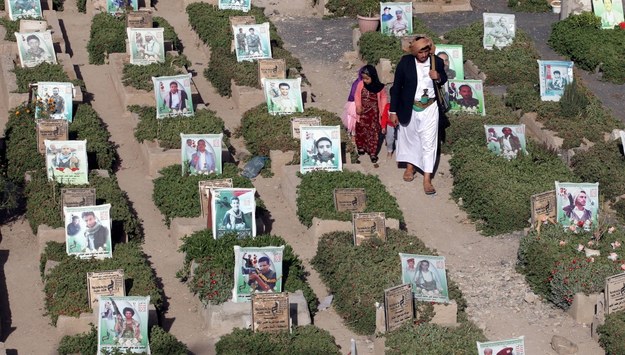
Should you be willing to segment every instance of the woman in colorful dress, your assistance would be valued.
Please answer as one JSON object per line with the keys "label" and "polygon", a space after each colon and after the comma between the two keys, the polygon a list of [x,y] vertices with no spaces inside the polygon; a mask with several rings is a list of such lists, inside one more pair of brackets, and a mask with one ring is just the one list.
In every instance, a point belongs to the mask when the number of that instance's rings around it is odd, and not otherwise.
{"label": "woman in colorful dress", "polygon": [[355,93],[355,98],[356,112],[358,116],[355,128],[355,140],[359,155],[369,154],[372,163],[376,164],[378,160],[377,152],[379,147],[381,128],[381,117],[387,102],[387,96],[384,89],[384,84],[380,82],[376,69],[371,65],[367,65],[361,69],[362,81],[358,83]]}

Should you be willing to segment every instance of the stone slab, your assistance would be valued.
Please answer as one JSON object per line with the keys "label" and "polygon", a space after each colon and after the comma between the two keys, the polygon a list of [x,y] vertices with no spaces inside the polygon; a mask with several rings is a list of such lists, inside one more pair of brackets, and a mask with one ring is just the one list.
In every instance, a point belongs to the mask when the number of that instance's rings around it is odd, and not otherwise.
{"label": "stone slab", "polygon": [[87,332],[91,330],[90,323],[97,324],[97,318],[92,311],[91,313],[81,313],[79,317],[74,317],[62,315],[59,316],[56,325],[58,333],[62,336],[69,336]]}
{"label": "stone slab", "polygon": [[178,249],[182,244],[182,240],[186,235],[190,235],[198,231],[206,229],[207,225],[207,219],[203,217],[184,218],[178,217],[180,218],[173,218],[170,225],[169,234],[170,238],[174,241]]}
{"label": "stone slab", "polygon": [[470,0],[451,0],[450,3],[442,3],[444,4],[436,3],[424,2],[418,1],[420,2],[413,1],[413,13],[436,13],[447,12],[468,11],[472,11]]}
{"label": "stone slab", "polygon": [[596,305],[601,295],[597,294],[586,295],[582,293],[576,293],[573,298],[573,301],[570,307],[566,312],[578,323],[591,324],[595,315],[595,311]]}
{"label": "stone slab", "polygon": [[274,172],[289,164],[293,160],[295,152],[293,151],[288,151],[284,152],[277,150],[271,150],[270,153],[271,167]]}
{"label": "stone slab", "polygon": [[129,63],[129,56],[125,53],[109,53],[110,70],[109,73],[119,99],[124,108],[131,105],[150,106],[154,106],[155,102],[154,93],[143,90],[139,90],[133,87],[123,85],[122,79],[123,75],[123,68],[125,63]]}
{"label": "stone slab", "polygon": [[430,323],[446,326],[458,326],[457,317],[458,310],[457,303],[453,300],[452,300],[447,304],[434,303],[434,310],[435,314]]}
{"label": "stone slab", "polygon": [[[296,175],[299,171],[299,165],[285,165],[280,168],[281,173],[282,177],[280,184],[280,189],[282,192],[284,199],[292,210],[296,210],[297,208],[296,202],[297,192],[297,188],[302,180]],[[278,171],[277,167],[274,172]]]}
{"label": "stone slab", "polygon": [[[221,336],[229,333],[235,328],[241,328],[246,329],[251,327],[252,316],[251,303],[235,303],[230,301],[219,305],[210,305],[204,306],[197,298],[199,305],[200,313],[204,319],[205,327],[212,336]],[[311,324],[311,318],[307,303],[301,290],[289,294],[291,324],[301,326]]]}
{"label": "stone slab", "polygon": [[543,124],[537,120],[537,113],[531,112],[525,114],[520,118],[520,123],[525,124],[526,128],[526,132],[533,138],[546,145],[552,149],[560,149],[563,143],[563,139],[556,136],[556,132],[545,129]]}
{"label": "stone slab", "polygon": [[149,141],[151,142],[144,141],[140,146],[144,159],[147,163],[148,175],[153,178],[157,177],[160,170],[168,166],[181,163],[181,149],[170,149],[166,150],[160,147],[156,141]]}
{"label": "stone slab", "polygon": [[[5,92],[4,99],[8,108],[13,108],[28,100],[28,93],[16,93],[17,87],[17,79],[15,74],[12,70],[15,68],[16,62],[16,55],[10,54],[2,54],[0,57],[0,63],[2,74],[1,76],[2,86]],[[18,59],[16,63],[20,63]]]}
{"label": "stone slab", "polygon": [[[65,39],[62,32],[59,21],[56,11],[44,10],[43,15],[47,22],[49,27],[51,27],[51,32],[53,44],[59,48],[62,53],[66,53],[66,46]],[[49,0],[50,5],[53,1]],[[57,59],[59,53],[57,50]],[[52,9],[52,7],[49,8]]]}
{"label": "stone slab", "polygon": [[235,84],[234,80],[232,80],[231,83],[232,99],[235,107],[242,113],[265,102],[264,92],[261,89],[244,86],[240,86]]}
{"label": "stone slab", "polygon": [[65,243],[65,231],[63,227],[57,228],[53,228],[48,226],[44,224],[45,225],[39,225],[37,233],[37,240],[39,247],[39,254],[43,253],[45,249],[47,242],[52,241],[61,243]]}

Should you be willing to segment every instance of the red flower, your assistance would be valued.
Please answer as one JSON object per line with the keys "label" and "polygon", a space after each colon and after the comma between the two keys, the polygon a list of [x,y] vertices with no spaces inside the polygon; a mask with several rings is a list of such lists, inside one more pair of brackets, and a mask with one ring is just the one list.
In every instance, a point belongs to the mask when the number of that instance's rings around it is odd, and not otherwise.
{"label": "red flower", "polygon": [[80,169],[78,168],[72,168],[70,169],[73,173],[74,172],[78,170]]}
{"label": "red flower", "polygon": [[620,29],[621,29],[625,30],[625,22],[621,22],[619,25]]}
{"label": "red flower", "polygon": [[211,280],[211,284],[213,284],[213,285],[217,283],[217,281],[215,280]]}
{"label": "red flower", "polygon": [[584,222],[582,221],[578,221],[577,224],[577,226],[581,228],[582,227],[584,226]]}

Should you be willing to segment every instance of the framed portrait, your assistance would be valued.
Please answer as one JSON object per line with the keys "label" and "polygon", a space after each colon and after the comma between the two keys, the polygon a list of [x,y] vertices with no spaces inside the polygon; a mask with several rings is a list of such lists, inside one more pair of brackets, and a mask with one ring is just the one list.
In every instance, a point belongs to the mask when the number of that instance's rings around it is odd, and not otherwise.
{"label": "framed portrait", "polygon": [[271,59],[272,57],[270,37],[269,27],[269,23],[265,23],[261,24],[241,25],[232,25],[235,44],[235,50],[238,62],[245,61],[252,61],[258,59]]}
{"label": "framed portrait", "polygon": [[303,174],[308,172],[317,170],[336,171],[342,171],[341,145],[340,126],[300,126],[300,172]]}
{"label": "framed portrait", "polygon": [[222,171],[222,145],[223,133],[218,134],[180,134],[181,138],[181,151],[182,175],[203,175],[212,174],[221,175]]}
{"label": "framed portrait", "polygon": [[509,160],[517,158],[520,154],[528,154],[526,148],[525,127],[524,123],[519,125],[484,125],[484,128],[486,136],[487,146],[490,151]]}
{"label": "framed portrait", "polygon": [[42,9],[40,0],[7,0],[9,18],[14,21],[23,18],[42,18]]}
{"label": "framed portrait", "polygon": [[125,9],[130,9],[134,11],[138,11],[138,0],[106,0],[107,12],[111,14],[119,14],[127,11]]}
{"label": "framed portrait", "polygon": [[18,50],[20,61],[22,67],[34,67],[44,62],[56,65],[57,61],[50,30],[42,32],[15,32],[14,34],[17,41]]}
{"label": "framed portrait", "polygon": [[68,134],[68,122],[64,120],[37,120],[37,139],[38,151],[43,154],[46,154],[45,140],[55,141],[59,140],[61,141],[65,141],[69,139]]}
{"label": "framed portrait", "polygon": [[463,49],[463,45],[437,44],[435,52],[445,63],[445,73],[447,74],[448,80],[464,80],[464,70]]}
{"label": "framed portrait", "polygon": [[73,105],[74,87],[72,83],[66,82],[38,82],[36,90],[36,100],[35,119],[42,119],[65,120],[71,123],[73,120]]}
{"label": "framed portrait", "polygon": [[234,246],[235,262],[234,279],[233,302],[250,302],[252,294],[261,293],[278,293],[282,292],[283,269],[282,261],[283,263],[284,246],[254,247],[246,247]]}
{"label": "framed portrait", "polygon": [[44,142],[46,149],[46,162],[47,176],[49,180],[53,180],[65,184],[88,184],[88,164],[86,148],[86,140],[79,141],[73,140],[59,141],[51,140],[45,140]]}
{"label": "framed portrait", "polygon": [[522,336],[517,338],[498,341],[484,342],[477,342],[478,354],[479,355],[525,355],[524,342],[524,337]]}
{"label": "framed portrait", "polygon": [[575,231],[581,230],[590,231],[597,228],[599,203],[599,183],[575,183],[561,182],[555,181],[557,222],[565,228]]}
{"label": "framed portrait", "polygon": [[538,60],[539,68],[539,73],[540,93],[542,101],[559,101],[564,91],[566,85],[573,82],[573,69],[574,63],[571,61],[546,61]]}
{"label": "framed portrait", "polygon": [[239,10],[244,12],[248,12],[250,10],[251,6],[251,0],[218,0],[218,8],[220,9],[224,9]]}
{"label": "framed portrait", "polygon": [[236,233],[239,238],[256,237],[256,231],[255,215],[256,205],[255,196],[256,190],[252,188],[225,188],[221,189],[212,189],[211,209],[213,238],[218,239],[228,233]]}
{"label": "framed portrait", "polygon": [[486,114],[483,88],[483,84],[481,80],[448,80],[448,91],[451,108],[450,112],[465,113],[477,114],[483,116]]}
{"label": "framed portrait", "polygon": [[501,49],[510,45],[513,43],[515,36],[516,29],[515,14],[487,13],[483,13],[484,32],[483,39],[483,47],[488,50],[495,48]]}
{"label": "framed portrait", "polygon": [[413,34],[412,3],[410,2],[380,2],[381,33],[386,35],[399,37]]}
{"label": "framed portrait", "polygon": [[411,284],[415,300],[444,303],[449,303],[449,295],[446,277],[445,262],[445,257],[441,256],[421,255],[399,253],[402,270],[402,283]]}
{"label": "framed portrait", "polygon": [[68,255],[73,255],[83,258],[108,258],[112,257],[111,227],[110,204],[105,205],[72,207],[63,207],[64,214],[66,238],[66,251]]}
{"label": "framed portrait", "polygon": [[592,5],[595,15],[601,19],[601,27],[604,29],[612,29],[616,26],[625,21],[624,17],[623,6],[622,0],[592,0]]}
{"label": "framed portrait", "polygon": [[124,272],[122,268],[117,270],[97,272],[88,272],[87,275],[88,301],[92,309],[99,309],[99,296],[125,296],[125,291]]}
{"label": "framed portrait", "polygon": [[150,353],[148,335],[148,324],[150,296],[99,296],[98,329],[98,355],[110,354],[115,352],[124,353],[128,350],[134,353]]}
{"label": "framed portrait", "polygon": [[301,92],[301,78],[295,79],[263,79],[263,86],[268,109],[268,112],[273,115],[282,114],[303,113],[304,109]]}
{"label": "framed portrait", "polygon": [[127,36],[130,49],[130,63],[136,65],[146,65],[154,63],[162,63],[165,61],[164,38],[164,28],[127,28]]}
{"label": "framed portrait", "polygon": [[157,119],[176,116],[182,116],[187,117],[194,116],[194,108],[192,98],[191,83],[192,73],[173,76],[157,77],[152,77],[156,103]]}

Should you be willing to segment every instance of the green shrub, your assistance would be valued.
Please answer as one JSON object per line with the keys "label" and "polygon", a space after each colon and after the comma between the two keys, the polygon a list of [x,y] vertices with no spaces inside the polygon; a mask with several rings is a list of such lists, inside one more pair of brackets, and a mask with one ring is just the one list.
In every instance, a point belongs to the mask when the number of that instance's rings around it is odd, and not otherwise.
{"label": "green shrub", "polygon": [[89,55],[89,64],[103,65],[108,54],[113,53],[122,53],[126,52],[126,46],[125,41],[127,37],[125,20],[124,16],[120,17],[116,17],[107,13],[99,13],[93,17],[90,34],[90,38],[87,47]]}
{"label": "green shrub", "polygon": [[93,107],[87,104],[80,104],[77,108],[74,119],[69,126],[69,140],[87,140],[87,152],[89,164],[89,169],[102,169],[112,171],[117,161],[117,155],[114,143],[110,142],[110,134],[106,128],[105,124]]}
{"label": "green shrub", "polygon": [[544,0],[508,0],[508,6],[516,11],[523,12],[547,12],[551,11],[551,7],[550,7],[548,2]]}
{"label": "green shrub", "polygon": [[[584,232],[577,234],[556,225],[543,225],[540,234],[533,232],[521,238],[518,254],[518,270],[525,275],[527,281],[534,292],[544,297],[559,307],[565,309],[569,308],[573,300],[575,293],[582,292],[586,294],[603,292],[606,277],[611,276],[620,272],[620,262],[614,262],[606,257],[613,251],[611,243],[617,240],[623,241],[625,234],[621,227],[617,228],[613,233],[603,232],[600,241],[594,240],[592,245],[587,243],[593,239],[593,234]],[[587,258],[584,253],[577,250],[578,244],[600,251],[601,256],[593,258]],[[565,241],[566,245],[560,245],[561,241]]]}
{"label": "green shrub", "polygon": [[616,141],[606,142],[600,141],[587,151],[577,153],[573,158],[572,163],[572,167],[575,174],[579,176],[582,181],[591,182],[599,182],[601,195],[608,199],[612,200],[621,195],[625,194],[625,178],[621,173],[625,167],[625,160],[620,149],[620,144]]}
{"label": "green shrub", "polygon": [[445,34],[445,38],[449,43],[463,45],[463,58],[472,60],[487,77],[484,85],[504,85],[521,82],[538,83],[538,75],[533,75],[539,71],[537,61],[540,57],[529,35],[517,28],[515,39],[511,45],[501,49],[487,50],[483,48],[483,23],[480,21],[469,26],[457,28]]}
{"label": "green shrub", "polygon": [[61,188],[67,187],[71,188],[90,187],[96,189],[96,205],[111,203],[111,216],[112,222],[111,235],[122,240],[124,236],[129,240],[142,240],[143,234],[141,224],[125,192],[121,190],[115,177],[108,178],[102,177],[93,172],[89,175],[89,185],[64,185],[47,180],[45,171],[40,170],[30,175],[32,179],[26,186],[25,193],[27,199],[26,216],[35,235],[40,225],[44,224],[54,228],[64,227],[64,222],[61,216]]}
{"label": "green shrub", "polygon": [[[156,119],[156,107],[140,106],[133,105],[128,107],[128,110],[137,114],[139,118],[139,122],[135,130],[135,138],[140,142],[157,140],[161,148],[168,149],[181,149],[181,143],[180,133],[189,134],[216,134],[223,133],[225,129],[223,120],[217,116],[215,112],[210,110],[197,110],[194,117],[170,117],[162,119]],[[229,139],[225,134],[222,141],[227,148],[229,145]]]}
{"label": "green shrub", "polygon": [[[374,239],[365,241],[358,247],[354,246],[352,232],[336,232],[324,234],[319,241],[316,254],[310,262],[319,273],[322,280],[334,296],[333,303],[338,314],[344,319],[347,326],[358,334],[371,334],[375,333],[376,317],[375,302],[383,302],[385,289],[401,284],[402,274],[398,252],[428,255],[436,255],[434,251],[427,248],[421,240],[402,231],[387,229],[387,242]],[[448,275],[448,287],[450,298],[456,300],[459,312],[463,313],[467,304],[456,284],[450,280]],[[422,304],[431,304],[428,302],[417,302],[418,307]]]}
{"label": "green shrub", "polygon": [[590,12],[584,12],[578,15],[571,15],[567,19],[554,23],[548,43],[556,52],[571,59],[577,67],[593,72],[598,67],[603,74],[602,79],[618,84],[625,84],[625,31],[618,29],[601,29],[601,19]]}
{"label": "green shrub", "polygon": [[124,274],[126,285],[126,295],[150,296],[150,301],[157,309],[161,307],[163,302],[161,292],[150,264],[140,245],[136,243],[116,244],[111,258],[100,260],[90,260],[80,259],[58,252],[66,247],[61,243],[49,242],[42,256],[42,260],[53,260],[60,263],[51,270],[49,274],[43,278],[44,286],[46,313],[51,317],[51,321],[54,326],[60,315],[76,317],[85,312],[92,312],[87,297],[87,285],[86,272],[93,272],[120,269],[124,269]]}
{"label": "green shrub", "polygon": [[[0,25],[1,25],[5,28],[6,32],[5,33],[4,40],[7,41],[16,42],[16,39],[14,33],[19,31],[20,24],[20,20],[13,21],[11,20],[7,17],[4,17],[0,18]],[[4,2],[2,5],[4,6]]]}
{"label": "green shrub", "polygon": [[333,192],[335,188],[364,188],[367,195],[366,212],[385,212],[386,218],[393,218],[403,222],[403,215],[395,199],[387,190],[383,183],[374,175],[368,175],[358,172],[345,171],[339,172],[314,171],[303,175],[297,190],[297,212],[300,222],[309,228],[312,224],[313,217],[328,220],[352,221],[352,212],[337,212],[334,207],[334,198]]}
{"label": "green shrub", "polygon": [[86,13],[87,0],[76,0],[76,2],[77,8],[80,13]]}
{"label": "green shrub", "polygon": [[172,43],[172,48],[173,50],[181,52],[183,48],[182,49],[182,44],[174,28],[168,21],[161,17],[157,16],[152,18],[154,28],[164,28],[164,40]]}
{"label": "green shrub", "polygon": [[475,354],[476,342],[482,342],[487,340],[480,328],[469,322],[463,322],[457,327],[450,328],[435,324],[427,323],[416,325],[408,324],[393,332],[387,333],[385,345],[387,355],[417,354],[438,355],[446,355],[450,354],[459,355],[471,355]]}
{"label": "green shrub", "polygon": [[[232,272],[235,266],[234,249],[235,245],[243,247],[285,246],[283,257],[283,292],[294,292],[302,289],[310,311],[313,315],[317,309],[317,300],[315,294],[306,281],[307,272],[305,271],[301,261],[290,246],[279,236],[264,235],[253,238],[239,239],[236,234],[231,233],[217,240],[213,239],[211,230],[207,229],[185,237],[183,246],[179,250],[185,254],[185,261],[183,267],[176,275],[183,281],[187,281],[190,290],[199,297],[204,304],[219,304],[227,301],[232,295],[234,284]],[[192,260],[199,264],[192,277],[190,275],[190,270]]]}
{"label": "green shrub", "polygon": [[328,0],[325,6],[332,14],[333,16],[340,17],[346,16],[351,17],[356,17],[356,15],[361,15],[371,17],[373,17],[379,13],[379,2],[376,0]]}
{"label": "green shrub", "polygon": [[[229,178],[233,178],[233,186],[241,188],[254,188],[250,180],[239,175],[238,169],[234,164],[228,163],[223,164],[222,175],[198,175],[182,176],[182,168],[179,164],[166,167],[159,172],[161,176],[154,180],[153,200],[156,206],[164,216],[165,223],[169,226],[171,219],[178,217],[197,217],[201,215],[201,210],[198,183],[205,180]],[[263,209],[264,205],[261,200],[256,198],[257,209]]]}
{"label": "green shrub", "polygon": [[[506,91],[505,104],[515,110],[519,109],[523,112],[535,112],[538,106],[542,104],[540,96],[540,88],[538,84],[527,82],[511,83],[507,86]],[[488,105],[489,111],[490,115],[490,108]]]}
{"label": "green shrub", "polygon": [[567,118],[572,118],[577,116],[582,113],[589,104],[589,100],[579,85],[574,82],[566,85],[562,96],[559,102],[562,115]]}
{"label": "green shrub", "polygon": [[476,223],[479,230],[486,235],[492,235],[510,232],[521,229],[527,226],[527,221],[530,217],[530,195],[554,189],[554,181],[577,181],[561,160],[553,153],[542,147],[528,142],[528,149],[529,155],[519,157],[510,161],[491,153],[482,139],[482,145],[469,144],[454,147],[454,153],[450,161],[451,171],[454,178],[454,184],[452,195],[456,200],[461,198],[463,208]]}
{"label": "green shrub", "polygon": [[599,342],[606,352],[606,355],[614,355],[625,354],[625,342],[622,340],[625,339],[625,311],[620,311],[606,316],[605,324],[599,326],[597,330],[599,334]]}
{"label": "green shrub", "polygon": [[130,86],[140,90],[153,91],[153,86],[152,77],[171,76],[184,73],[183,68],[191,63],[188,60],[185,55],[176,56],[166,53],[165,62],[163,63],[155,63],[144,65],[124,64],[123,71],[122,81],[125,86]]}
{"label": "green shrub", "polygon": [[624,222],[625,224],[625,199],[621,199],[612,205],[612,209],[615,210],[617,216],[623,224]]}
{"label": "green shrub", "polygon": [[220,355],[254,354],[268,354],[281,355],[298,354],[321,355],[341,354],[338,347],[335,343],[334,337],[327,331],[312,325],[295,327],[292,333],[287,332],[273,333],[260,332],[256,333],[249,329],[234,329],[232,333],[221,337],[216,344],[216,353]]}
{"label": "green shrub", "polygon": [[[90,332],[71,336],[65,336],[62,338],[57,351],[60,355],[83,354],[97,354],[97,329],[92,323]],[[153,326],[150,330],[149,341],[151,352],[158,355],[163,354],[179,355],[189,353],[186,345],[176,339],[176,337],[166,332],[158,326]]]}
{"label": "green shrub", "polygon": [[[196,31],[200,39],[211,48],[211,56],[208,67],[204,72],[205,77],[211,82],[221,96],[231,96],[231,80],[242,86],[259,87],[258,76],[258,66],[257,61],[237,62],[235,53],[230,51],[233,36],[229,20],[229,16],[248,15],[254,16],[257,23],[269,22],[268,18],[264,14],[263,9],[253,6],[247,14],[236,10],[219,10],[217,6],[204,3],[192,3],[186,9],[191,27]],[[302,66],[298,59],[292,56],[290,52],[283,48],[283,43],[274,25],[270,23],[270,34],[273,59],[285,59],[286,68],[294,68],[301,72]],[[289,73],[290,78],[299,76],[294,73]]]}
{"label": "green shrub", "polygon": [[17,93],[25,93],[29,92],[29,84],[46,81],[57,82],[70,82],[69,78],[61,64],[52,64],[45,62],[31,68],[24,68],[17,66],[12,70],[16,73],[17,83]]}

